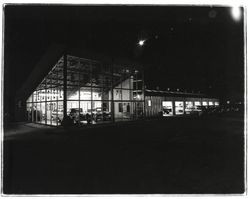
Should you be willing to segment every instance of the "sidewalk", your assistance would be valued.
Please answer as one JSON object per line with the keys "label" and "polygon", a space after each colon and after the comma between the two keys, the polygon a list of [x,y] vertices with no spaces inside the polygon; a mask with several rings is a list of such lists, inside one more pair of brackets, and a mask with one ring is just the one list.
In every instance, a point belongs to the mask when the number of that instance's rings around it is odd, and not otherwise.
{"label": "sidewalk", "polygon": [[42,125],[33,123],[22,122],[18,122],[16,123],[12,123],[5,126],[4,125],[3,132],[4,138],[10,137],[12,136],[24,134],[34,132],[34,131],[54,129],[54,127]]}

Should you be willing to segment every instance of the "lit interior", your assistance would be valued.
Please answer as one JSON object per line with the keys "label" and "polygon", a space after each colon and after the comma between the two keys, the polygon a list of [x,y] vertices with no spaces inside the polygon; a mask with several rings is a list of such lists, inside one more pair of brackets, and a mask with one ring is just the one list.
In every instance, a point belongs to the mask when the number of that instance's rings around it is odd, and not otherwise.
{"label": "lit interior", "polygon": [[200,101],[196,101],[194,102],[195,106],[200,106],[201,104],[201,102]]}
{"label": "lit interior", "polygon": [[185,111],[186,114],[190,114],[193,110],[194,112],[194,103],[191,101],[186,101],[185,104],[186,104]]}
{"label": "lit interior", "polygon": [[[144,99],[142,74],[137,70],[128,67],[117,65],[104,65],[101,63],[93,60],[89,60],[67,55],[67,72],[64,74],[64,61],[63,57],[60,59],[27,100],[27,116],[29,121],[49,125],[61,125],[64,118],[64,103],[66,102],[67,111],[66,112],[67,116],[76,124],[84,124],[88,122],[93,123],[91,124],[124,120],[138,119],[142,117],[144,112],[143,105]],[[65,81],[63,80],[67,80],[66,94],[64,97],[64,89]]]}
{"label": "lit interior", "polygon": [[215,104],[213,102],[209,101],[209,106],[213,106]]}
{"label": "lit interior", "polygon": [[163,110],[163,116],[172,116],[173,114],[173,105],[172,101],[164,101],[162,102]]}
{"label": "lit interior", "polygon": [[205,101],[203,101],[202,104],[203,106],[207,106],[209,104]]}
{"label": "lit interior", "polygon": [[176,115],[184,114],[184,102],[182,101],[176,101],[175,104],[175,111]]}

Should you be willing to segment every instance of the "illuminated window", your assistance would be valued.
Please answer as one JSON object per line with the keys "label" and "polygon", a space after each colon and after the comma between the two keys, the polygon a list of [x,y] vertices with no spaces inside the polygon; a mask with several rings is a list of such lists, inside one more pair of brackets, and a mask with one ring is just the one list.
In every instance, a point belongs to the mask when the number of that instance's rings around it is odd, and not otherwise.
{"label": "illuminated window", "polygon": [[187,109],[188,108],[193,107],[193,102],[191,101],[187,101],[185,102],[186,104]]}
{"label": "illuminated window", "polygon": [[195,101],[195,106],[200,106],[201,104],[201,102],[197,101]]}
{"label": "illuminated window", "polygon": [[202,104],[203,106],[207,106],[208,105],[206,101],[203,101]]}
{"label": "illuminated window", "polygon": [[151,104],[151,100],[148,100],[148,105],[150,108]]}
{"label": "illuminated window", "polygon": [[175,112],[178,116],[178,114],[183,114],[184,112],[184,102],[180,101],[175,101]]}
{"label": "illuminated window", "polygon": [[172,107],[172,102],[170,101],[163,101],[162,103],[163,107]]}
{"label": "illuminated window", "polygon": [[172,116],[173,114],[173,105],[172,101],[163,101],[162,104],[163,108],[162,106],[163,110],[162,109],[163,112],[163,116]]}

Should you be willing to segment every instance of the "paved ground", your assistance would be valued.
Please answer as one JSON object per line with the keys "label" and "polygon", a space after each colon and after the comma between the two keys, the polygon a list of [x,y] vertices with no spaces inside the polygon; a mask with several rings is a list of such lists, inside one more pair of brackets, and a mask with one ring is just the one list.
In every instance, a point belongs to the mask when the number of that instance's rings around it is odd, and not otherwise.
{"label": "paved ground", "polygon": [[138,193],[142,194],[153,193],[179,194],[202,193],[244,193],[244,121],[239,117],[209,117],[199,118],[169,118],[162,120],[157,120],[122,124],[97,128],[70,129],[38,128],[26,124],[21,134],[7,132],[4,144],[4,189],[5,193],[27,194],[32,193],[38,194],[46,193],[69,194],[94,193],[104,194],[117,193]]}

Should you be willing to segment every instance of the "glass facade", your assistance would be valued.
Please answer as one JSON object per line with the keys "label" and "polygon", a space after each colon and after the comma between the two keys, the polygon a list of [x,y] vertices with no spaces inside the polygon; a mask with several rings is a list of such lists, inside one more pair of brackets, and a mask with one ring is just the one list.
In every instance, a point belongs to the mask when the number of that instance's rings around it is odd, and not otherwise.
{"label": "glass facade", "polygon": [[80,58],[74,56],[68,55],[60,58],[60,59],[27,100],[27,117],[29,121],[49,125],[57,126],[62,124],[63,119],[67,117],[72,123],[78,125],[102,123],[120,121],[133,120],[142,118],[144,114],[144,89],[143,74],[135,68],[111,64],[105,64],[98,61]]}

